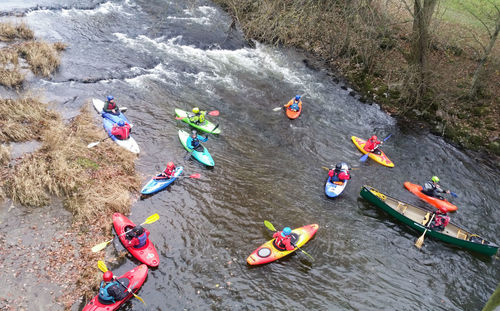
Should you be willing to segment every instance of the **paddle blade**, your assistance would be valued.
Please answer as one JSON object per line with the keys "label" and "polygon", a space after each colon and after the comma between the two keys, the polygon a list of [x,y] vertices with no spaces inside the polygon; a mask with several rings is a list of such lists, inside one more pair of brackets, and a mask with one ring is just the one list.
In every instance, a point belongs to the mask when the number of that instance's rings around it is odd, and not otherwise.
{"label": "paddle blade", "polygon": [[156,213],[150,216],[145,220],[144,224],[150,224],[155,222],[160,218],[158,214]]}
{"label": "paddle blade", "polygon": [[420,249],[422,246],[424,242],[424,237],[427,231],[427,228],[424,232],[418,239],[415,243],[415,246]]}
{"label": "paddle blade", "polygon": [[126,107],[119,107],[119,111],[121,112],[125,112],[129,109]]}
{"label": "paddle blade", "polygon": [[108,270],[108,269],[105,263],[104,262],[104,261],[99,260],[98,263],[98,268],[103,272],[107,272]]}
{"label": "paddle blade", "polygon": [[311,261],[316,261],[314,259],[310,254],[303,250],[299,248],[301,251],[311,259]]}
{"label": "paddle blade", "polygon": [[272,111],[279,111],[283,108],[281,107],[277,107],[272,109],[274,110]]}
{"label": "paddle blade", "polygon": [[218,110],[214,110],[207,113],[211,116],[219,116],[219,112],[220,113]]}
{"label": "paddle blade", "polygon": [[134,297],[141,301],[145,306],[146,304],[143,299],[134,293],[132,293]]}
{"label": "paddle blade", "polygon": [[188,177],[193,178],[199,179],[201,176],[201,174],[199,173],[195,173],[197,174],[193,174]]}
{"label": "paddle blade", "polygon": [[322,166],[322,169],[329,171],[330,169],[328,167]]}
{"label": "paddle blade", "polygon": [[176,120],[182,120],[188,117],[175,117]]}
{"label": "paddle blade", "polygon": [[107,242],[103,242],[94,246],[91,250],[93,251],[91,252],[98,252],[102,250],[108,245],[110,241],[105,241]]}
{"label": "paddle blade", "polygon": [[89,144],[88,143],[87,148],[91,149],[89,148],[92,148],[100,143],[101,142],[93,142]]}
{"label": "paddle blade", "polygon": [[450,193],[453,197],[457,198],[459,196],[455,193],[450,191]]}
{"label": "paddle blade", "polygon": [[273,225],[273,224],[266,220],[265,219],[264,223],[267,228],[272,231],[277,231]]}
{"label": "paddle blade", "polygon": [[365,162],[367,159],[369,155],[369,153],[368,153],[364,155],[358,160],[361,162]]}

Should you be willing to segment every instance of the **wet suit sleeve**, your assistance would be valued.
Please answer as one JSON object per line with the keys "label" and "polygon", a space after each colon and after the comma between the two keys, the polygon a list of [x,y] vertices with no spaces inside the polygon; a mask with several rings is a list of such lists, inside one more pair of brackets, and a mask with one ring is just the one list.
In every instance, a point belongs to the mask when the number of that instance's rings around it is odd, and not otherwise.
{"label": "wet suit sleeve", "polygon": [[292,105],[293,101],[293,99],[292,99],[285,105],[283,106],[286,108],[287,108]]}
{"label": "wet suit sleeve", "polygon": [[199,138],[200,142],[206,142],[208,139],[208,137],[205,137],[198,135],[198,140]]}

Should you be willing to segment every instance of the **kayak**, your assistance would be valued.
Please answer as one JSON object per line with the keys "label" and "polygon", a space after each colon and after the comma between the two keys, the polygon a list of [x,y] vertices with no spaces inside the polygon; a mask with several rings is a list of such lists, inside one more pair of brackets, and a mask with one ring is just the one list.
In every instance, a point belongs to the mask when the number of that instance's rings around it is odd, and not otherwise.
{"label": "kayak", "polygon": [[330,182],[330,178],[328,177],[326,181],[325,188],[325,193],[328,197],[332,198],[337,197],[343,192],[348,182],[348,180],[344,181],[345,182],[339,181]]}
{"label": "kayak", "polygon": [[302,101],[300,100],[298,104],[299,106],[299,111],[294,111],[290,109],[289,108],[289,107],[293,102],[293,99],[289,101],[287,105],[289,106],[287,108],[286,106],[286,114],[289,119],[294,119],[298,118],[302,111]]}
{"label": "kayak", "polygon": [[[247,257],[247,263],[250,265],[256,265],[268,263],[274,261],[283,257],[291,253],[295,252],[295,250],[286,251],[279,250],[274,244],[274,238],[259,247]],[[292,243],[296,244],[299,247],[301,247],[309,241],[314,235],[318,229],[318,224],[313,224],[297,228],[292,230]]]}
{"label": "kayak", "polygon": [[[385,166],[390,167],[394,167],[394,163],[387,157],[383,151],[379,148],[378,150],[380,150],[381,154],[380,155],[373,153],[369,153],[369,157],[376,162]],[[351,138],[353,142],[356,146],[363,154],[367,154],[368,152],[364,150],[364,146],[366,142],[366,141],[355,136],[352,136]]]}
{"label": "kayak", "polygon": [[[183,166],[178,166],[180,167],[177,167],[174,174],[172,178],[167,178],[157,179],[153,178],[142,188],[141,193],[146,195],[155,193],[165,188],[175,181],[177,177],[181,174],[183,170]],[[155,176],[160,178],[161,173]]]}
{"label": "kayak", "polygon": [[453,212],[457,210],[457,206],[453,205],[453,204],[446,200],[441,200],[437,198],[429,196],[421,192],[423,188],[422,186],[415,184],[413,184],[407,181],[408,182],[404,182],[404,184],[405,188],[415,195],[419,197],[419,198],[435,207],[443,212],[447,213],[448,212]]}
{"label": "kayak", "polygon": [[159,257],[156,249],[152,242],[148,238],[145,245],[140,248],[131,247],[127,247],[128,241],[126,238],[126,234],[122,234],[136,226],[133,222],[123,215],[119,213],[113,213],[113,225],[116,232],[121,242],[130,253],[137,259],[148,266],[155,267],[159,266]]}
{"label": "kayak", "polygon": [[[146,278],[148,273],[148,269],[146,265],[142,264],[134,268],[118,278],[120,282],[132,290],[135,294],[143,284]],[[83,309],[83,311],[107,311],[114,310],[118,309],[121,305],[130,299],[133,296],[130,292],[125,298],[116,302],[112,304],[103,304],[99,299],[97,294]],[[127,290],[124,288],[122,289],[125,291]]]}
{"label": "kayak", "polygon": [[106,131],[111,139],[120,146],[125,149],[131,152],[138,154],[140,151],[138,144],[132,136],[125,140],[120,140],[115,136],[110,133],[112,129],[114,124],[118,123],[121,120],[128,123],[132,126],[124,114],[120,112],[120,115],[114,115],[109,113],[103,112],[103,108],[105,103],[101,100],[93,98],[95,99],[92,99],[95,110],[102,116],[103,120],[103,126]]}
{"label": "kayak", "polygon": [[205,122],[198,124],[190,121],[188,117],[189,112],[181,109],[176,108],[175,111],[177,117],[183,117],[182,121],[199,130],[209,133],[216,134],[220,134],[221,132],[220,128],[214,129],[216,126],[215,124],[205,119]]}
{"label": "kayak", "polygon": [[187,147],[187,140],[190,134],[182,130],[179,130],[178,133],[179,139],[181,143],[188,152],[191,152],[192,156],[197,160],[203,164],[207,166],[214,166],[214,161],[207,149],[202,145],[203,149],[203,152],[198,151],[191,149]]}

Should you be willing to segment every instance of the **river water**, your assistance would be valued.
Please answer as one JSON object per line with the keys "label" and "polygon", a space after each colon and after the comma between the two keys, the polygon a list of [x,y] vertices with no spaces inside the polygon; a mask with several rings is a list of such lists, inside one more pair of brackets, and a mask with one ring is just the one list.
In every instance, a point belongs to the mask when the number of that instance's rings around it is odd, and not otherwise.
{"label": "river water", "polygon": [[[500,213],[499,172],[472,154],[466,153],[423,131],[399,128],[394,119],[375,106],[360,103],[323,71],[309,68],[300,52],[257,44],[253,48],[245,42],[241,33],[231,25],[230,17],[209,1],[184,0],[64,1],[47,0],[5,1],[0,6],[4,20],[18,14],[42,39],[68,43],[60,69],[51,79],[32,79],[28,86],[43,90],[45,99],[58,103],[54,106],[70,118],[90,98],[114,95],[118,103],[129,108],[127,115],[135,125],[133,134],[142,150],[136,163],[139,171],[148,177],[171,160],[185,167],[186,175],[200,172],[203,178],[178,180],[167,190],[135,203],[130,218],[138,223],[153,213],[159,213],[161,220],[148,226],[161,257],[160,267],[151,271],[139,294],[148,303],[147,308],[135,299],[128,303],[124,310],[263,310],[288,308],[296,310],[480,310],[500,280],[499,260],[456,248],[428,238],[420,251],[413,246],[419,234],[397,222],[359,197],[360,186],[368,184],[405,201],[422,204],[402,187],[404,180],[420,183],[437,174],[445,186],[460,195],[452,201],[460,207],[452,217],[454,221],[492,241],[500,242]],[[191,109],[194,105],[207,110],[219,109],[220,116],[211,118],[223,131],[219,137],[211,136],[206,144],[216,163],[214,169],[207,169],[194,160],[183,160],[185,153],[177,138],[177,129],[187,129],[186,125],[174,119],[174,108]],[[315,238],[302,247],[316,259],[312,262],[300,252],[266,266],[248,267],[245,257],[273,235],[262,223],[268,219],[278,228],[318,223],[320,227]],[[350,135],[366,137],[374,133],[382,137],[393,134],[383,148],[397,166],[391,170],[369,160],[360,166],[360,153],[350,141]],[[353,179],[342,196],[335,200],[326,199],[323,191],[326,172],[321,168],[341,160],[362,168],[353,171]],[[296,94],[304,94],[304,112],[298,120],[292,121],[272,109],[285,103]],[[117,273],[123,273],[139,263],[128,257],[112,268]]]}

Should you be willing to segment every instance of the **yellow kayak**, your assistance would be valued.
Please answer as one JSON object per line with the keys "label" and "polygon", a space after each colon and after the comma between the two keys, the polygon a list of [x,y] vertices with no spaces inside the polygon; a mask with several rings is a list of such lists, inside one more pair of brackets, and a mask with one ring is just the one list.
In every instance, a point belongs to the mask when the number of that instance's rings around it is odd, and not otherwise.
{"label": "yellow kayak", "polygon": [[[388,158],[382,150],[377,149],[381,151],[381,154],[369,153],[369,157],[376,162],[382,165],[389,167],[394,167],[394,163]],[[364,150],[364,148],[366,141],[355,136],[352,136],[351,138],[353,142],[356,146],[363,154],[367,154],[368,152]]]}

